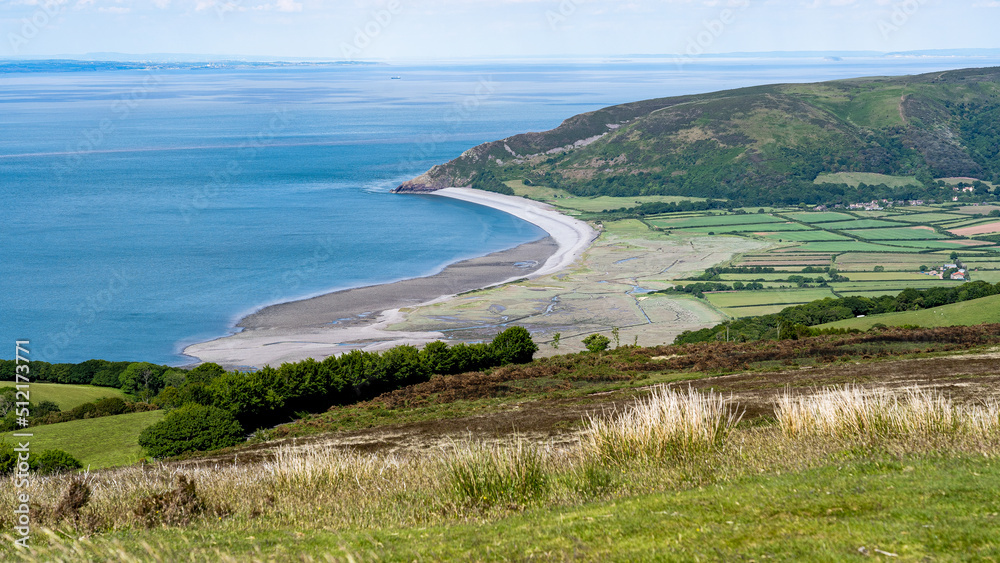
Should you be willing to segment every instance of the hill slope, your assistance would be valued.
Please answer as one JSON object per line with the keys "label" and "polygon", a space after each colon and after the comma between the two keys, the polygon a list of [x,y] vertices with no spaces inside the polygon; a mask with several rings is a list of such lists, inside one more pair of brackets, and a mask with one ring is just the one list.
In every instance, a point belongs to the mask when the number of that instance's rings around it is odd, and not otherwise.
{"label": "hill slope", "polygon": [[767,85],[705,94],[655,99],[613,106],[569,118],[554,130],[519,135],[473,147],[457,158],[397,187],[398,192],[431,191],[452,185],[504,191],[503,181],[518,180],[565,189],[577,195],[672,195],[723,198],[746,204],[833,202],[858,195],[855,188],[837,184],[813,184],[819,173],[862,172],[918,177],[925,186],[894,187],[886,195],[899,198],[925,197],[933,178],[961,176],[1000,181],[1000,68],[985,68],[891,78],[879,77],[806,84]]}
{"label": "hill slope", "polygon": [[1000,322],[1000,295],[986,297],[922,310],[899,312],[843,320],[816,326],[815,328],[848,328],[866,330],[879,323],[888,326],[914,325],[924,327],[967,326]]}

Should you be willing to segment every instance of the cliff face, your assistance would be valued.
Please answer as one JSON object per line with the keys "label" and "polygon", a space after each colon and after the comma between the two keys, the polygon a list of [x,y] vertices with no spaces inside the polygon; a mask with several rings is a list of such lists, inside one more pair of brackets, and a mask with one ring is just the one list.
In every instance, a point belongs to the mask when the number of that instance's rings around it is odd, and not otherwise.
{"label": "cliff face", "polygon": [[435,167],[396,188],[396,192],[428,192],[446,187],[495,186],[509,180],[523,180],[580,195],[678,195],[740,200],[759,197],[760,191],[807,194],[818,174],[837,172],[869,172],[900,176],[916,176],[926,182],[935,177],[968,176],[1000,182],[1000,69],[989,67],[892,78],[879,77],[808,84],[769,85],[697,95],[655,99],[609,107],[571,117],[554,130],[518,135],[473,147],[454,160]]}
{"label": "cliff face", "polygon": [[436,173],[436,169],[443,168],[440,166],[436,166],[429,171],[404,183],[392,190],[392,193],[426,193],[449,187],[467,187],[460,185],[452,185],[447,175]]}

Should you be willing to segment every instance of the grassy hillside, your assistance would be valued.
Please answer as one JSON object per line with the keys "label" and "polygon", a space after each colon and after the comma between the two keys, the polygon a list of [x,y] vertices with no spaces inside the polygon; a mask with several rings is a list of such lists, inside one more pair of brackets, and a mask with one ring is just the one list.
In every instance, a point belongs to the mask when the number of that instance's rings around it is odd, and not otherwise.
{"label": "grassy hillside", "polygon": [[[914,76],[844,80],[812,84],[769,85],[706,94],[655,99],[609,107],[570,118],[551,131],[518,135],[478,146],[400,186],[399,191],[419,191],[451,186],[468,186],[507,190],[502,181],[518,181],[579,196],[695,196],[726,199],[742,205],[809,203],[881,197],[904,199],[928,196],[934,177],[969,177],[992,181],[1000,180],[1000,125],[1000,68],[962,70]],[[858,188],[861,183],[881,179],[888,185],[882,191]],[[951,188],[934,186],[939,200],[953,197]]]}
{"label": "grassy hillside", "polygon": [[[91,402],[104,397],[117,397],[124,398],[124,393],[114,388],[80,385],[32,383],[30,387],[31,398],[32,402],[51,401],[59,405],[61,410],[68,410],[85,403]],[[7,381],[0,381],[0,386],[14,386],[15,382]]]}
{"label": "grassy hillside", "polygon": [[1000,294],[989,297],[922,310],[891,313],[860,318],[849,319],[821,325],[815,328],[850,328],[866,330],[879,323],[889,326],[897,326],[914,325],[924,327],[965,326],[1000,322]]}
{"label": "grassy hillside", "polygon": [[[30,432],[34,435],[31,440],[33,451],[39,453],[44,450],[59,449],[67,452],[81,461],[84,466],[95,469],[134,463],[145,456],[137,441],[139,434],[148,426],[158,422],[164,415],[163,411],[146,412],[79,420],[31,428]],[[12,441],[11,433],[0,435],[0,439]]]}

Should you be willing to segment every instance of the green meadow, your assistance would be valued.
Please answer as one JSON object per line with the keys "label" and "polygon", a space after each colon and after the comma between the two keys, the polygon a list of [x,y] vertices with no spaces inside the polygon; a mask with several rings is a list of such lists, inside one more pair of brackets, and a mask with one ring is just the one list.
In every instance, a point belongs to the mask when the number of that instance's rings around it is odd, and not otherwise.
{"label": "green meadow", "polygon": [[[58,449],[66,452],[81,461],[84,467],[95,469],[131,464],[146,457],[138,443],[138,437],[142,430],[160,420],[165,415],[162,410],[77,420],[62,423],[32,427],[28,430],[33,434],[31,441],[33,451],[40,453],[45,450]],[[0,438],[9,442],[14,440],[11,433],[0,434]]]}
{"label": "green meadow", "polygon": [[[115,397],[124,398],[124,393],[114,388],[85,385],[73,385],[38,383],[30,383],[30,398],[31,402],[51,401],[57,404],[61,410],[68,410],[85,403],[92,402],[98,399],[108,397]],[[5,381],[0,381],[0,387],[9,386],[14,386],[15,382]]]}

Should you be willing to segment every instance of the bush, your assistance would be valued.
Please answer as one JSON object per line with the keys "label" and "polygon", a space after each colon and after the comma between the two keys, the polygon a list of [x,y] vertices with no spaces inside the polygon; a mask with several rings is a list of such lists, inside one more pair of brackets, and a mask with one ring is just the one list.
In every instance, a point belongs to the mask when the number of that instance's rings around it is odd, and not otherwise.
{"label": "bush", "polygon": [[421,361],[432,374],[451,374],[454,366],[453,355],[447,344],[442,341],[435,341],[426,345],[420,352],[420,357]]}
{"label": "bush", "polygon": [[500,365],[529,363],[533,360],[533,354],[539,349],[533,341],[528,330],[518,325],[507,329],[497,335],[491,343],[493,357]]}
{"label": "bush", "polygon": [[34,418],[40,418],[50,414],[60,412],[60,407],[54,401],[43,400],[34,405],[31,409],[31,416]]}
{"label": "bush", "polygon": [[33,459],[36,472],[43,474],[48,474],[74,470],[83,468],[82,463],[71,455],[64,451],[55,449],[57,450],[46,450]]}
{"label": "bush", "polygon": [[4,476],[13,473],[17,464],[17,455],[12,444],[5,442],[0,442],[0,476]]}
{"label": "bush", "polygon": [[583,343],[590,352],[600,352],[606,350],[610,344],[610,340],[608,337],[598,334],[592,334],[583,339]]}
{"label": "bush", "polygon": [[107,397],[96,400],[94,403],[93,417],[111,416],[123,414],[127,411],[128,405],[123,399],[116,397]]}
{"label": "bush", "polygon": [[189,404],[177,409],[170,413],[162,420],[145,429],[140,435],[139,444],[154,458],[168,457],[191,451],[204,451],[232,446],[244,441],[243,429],[230,413],[222,409],[194,404]]}

